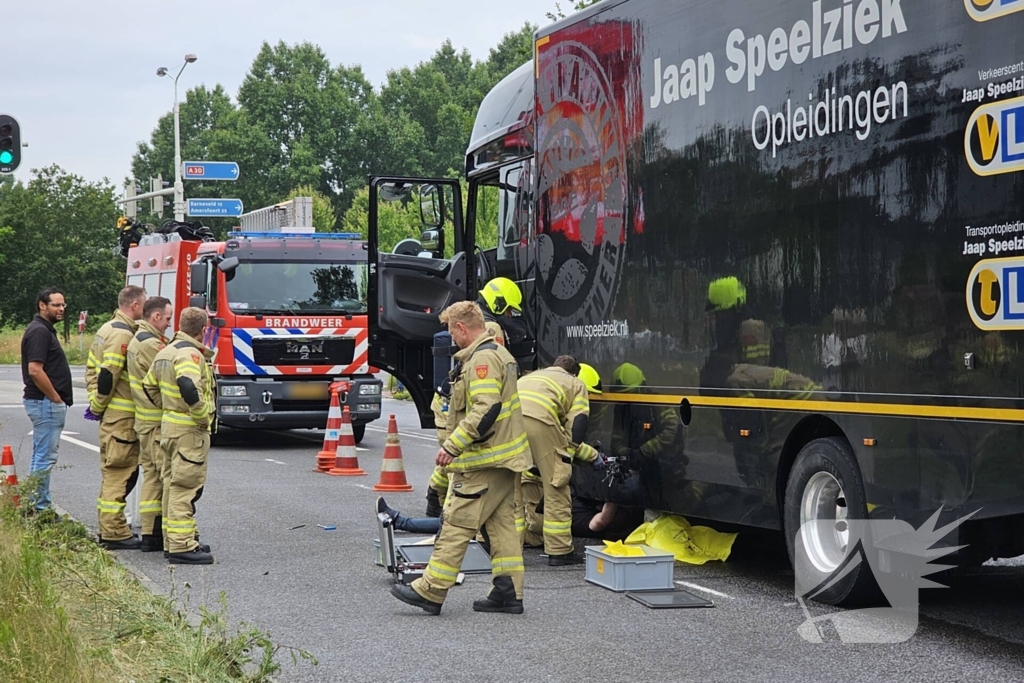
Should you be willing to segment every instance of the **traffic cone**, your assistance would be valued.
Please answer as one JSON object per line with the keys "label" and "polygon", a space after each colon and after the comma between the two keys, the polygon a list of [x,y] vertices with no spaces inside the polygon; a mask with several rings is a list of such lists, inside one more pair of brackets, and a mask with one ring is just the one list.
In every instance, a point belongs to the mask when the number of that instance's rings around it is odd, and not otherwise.
{"label": "traffic cone", "polygon": [[337,455],[334,467],[327,473],[333,476],[365,476],[365,471],[360,468],[356,454],[356,448],[354,436],[352,429],[349,408],[345,405],[342,419],[339,440],[337,444]]}
{"label": "traffic cone", "polygon": [[382,465],[380,480],[372,489],[376,491],[403,492],[413,491],[413,487],[407,481],[404,468],[404,462],[400,444],[395,414],[390,417]]}
{"label": "traffic cone", "polygon": [[[10,445],[3,445],[2,458],[0,458],[0,466],[3,472],[3,484],[16,487],[18,484],[18,479],[16,474],[14,458],[12,449]],[[20,498],[17,494],[13,494],[13,501],[16,508],[20,506]]]}
{"label": "traffic cone", "polygon": [[317,466],[313,472],[327,473],[332,467],[337,456],[339,433],[342,422],[342,416],[338,391],[332,385],[331,390],[331,397],[323,447],[317,456]]}

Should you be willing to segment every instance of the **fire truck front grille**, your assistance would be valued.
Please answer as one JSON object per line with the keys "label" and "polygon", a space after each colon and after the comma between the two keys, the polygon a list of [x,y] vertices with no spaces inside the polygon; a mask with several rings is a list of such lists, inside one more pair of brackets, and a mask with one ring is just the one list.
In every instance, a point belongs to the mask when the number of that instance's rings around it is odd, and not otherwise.
{"label": "fire truck front grille", "polygon": [[304,365],[348,365],[353,362],[355,350],[355,339],[348,337],[312,337],[298,336],[286,337],[277,336],[273,337],[257,337],[252,340],[253,348],[254,362],[259,365],[297,366]]}

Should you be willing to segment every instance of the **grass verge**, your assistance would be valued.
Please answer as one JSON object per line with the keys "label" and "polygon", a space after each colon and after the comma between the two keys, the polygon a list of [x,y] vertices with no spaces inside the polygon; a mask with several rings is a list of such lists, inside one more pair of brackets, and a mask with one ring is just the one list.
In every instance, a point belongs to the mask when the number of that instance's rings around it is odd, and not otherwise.
{"label": "grass verge", "polygon": [[[138,579],[95,543],[86,527],[68,518],[27,517],[14,506],[9,486],[0,489],[0,525],[0,676],[6,683],[85,683],[119,681],[164,683],[271,682],[280,668],[279,657],[284,650],[294,659],[317,663],[310,653],[274,644],[268,634],[245,624],[230,628],[223,592],[215,610],[201,608],[198,627],[191,625],[185,613],[168,600],[145,590]],[[188,593],[183,596],[187,610]]]}
{"label": "grass verge", "polygon": [[[21,341],[24,331],[24,327],[17,328],[5,328],[0,331],[0,364],[17,365],[21,364]],[[62,332],[62,322],[58,328],[58,335],[70,365],[84,365],[87,360],[89,350],[95,337],[95,333],[87,332],[81,336],[81,341],[77,332],[72,334],[71,339],[67,344],[63,343]]]}

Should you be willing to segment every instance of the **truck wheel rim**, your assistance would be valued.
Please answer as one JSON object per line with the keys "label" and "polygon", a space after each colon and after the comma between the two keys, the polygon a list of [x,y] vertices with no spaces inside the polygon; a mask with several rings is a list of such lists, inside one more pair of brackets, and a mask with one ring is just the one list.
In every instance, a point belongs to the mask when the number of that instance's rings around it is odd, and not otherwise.
{"label": "truck wheel rim", "polygon": [[805,487],[802,499],[800,518],[803,545],[808,558],[814,567],[822,573],[831,574],[845,558],[849,543],[848,509],[844,492],[838,480],[827,472],[818,472],[812,476]]}

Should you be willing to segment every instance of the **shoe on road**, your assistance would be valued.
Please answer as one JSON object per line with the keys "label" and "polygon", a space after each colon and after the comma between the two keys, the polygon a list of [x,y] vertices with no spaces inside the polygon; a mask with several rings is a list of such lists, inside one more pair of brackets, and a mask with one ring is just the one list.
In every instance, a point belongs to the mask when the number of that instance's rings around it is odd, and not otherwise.
{"label": "shoe on road", "polygon": [[108,550],[136,550],[140,549],[142,544],[139,538],[134,535],[126,539],[111,541],[100,538],[99,543],[102,547]]}
{"label": "shoe on road", "polygon": [[565,566],[585,564],[586,561],[584,557],[575,552],[571,552],[563,555],[549,555],[548,562],[548,566]]}
{"label": "shoe on road", "polygon": [[440,615],[442,605],[431,602],[420,596],[415,590],[408,586],[401,584],[396,584],[392,586],[390,591],[392,595],[401,601],[412,606],[418,607],[432,615]]}
{"label": "shoe on road", "polygon": [[202,552],[197,548],[191,551],[180,553],[168,553],[167,559],[169,563],[176,564],[209,565],[214,563],[214,558],[209,552]]}

